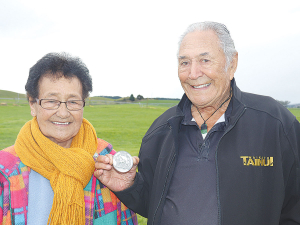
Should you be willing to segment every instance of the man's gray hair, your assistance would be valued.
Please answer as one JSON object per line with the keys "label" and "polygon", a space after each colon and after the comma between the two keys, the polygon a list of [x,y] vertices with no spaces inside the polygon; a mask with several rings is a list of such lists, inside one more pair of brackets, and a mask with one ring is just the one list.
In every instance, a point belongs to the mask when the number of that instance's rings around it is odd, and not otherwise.
{"label": "man's gray hair", "polygon": [[230,35],[229,31],[225,25],[220,23],[208,21],[204,21],[206,22],[201,22],[192,24],[188,27],[179,40],[178,55],[179,53],[180,46],[184,37],[189,33],[196,31],[200,31],[211,30],[215,32],[218,37],[220,42],[220,46],[223,50],[226,57],[226,71],[233,58],[237,51],[236,51],[234,43]]}

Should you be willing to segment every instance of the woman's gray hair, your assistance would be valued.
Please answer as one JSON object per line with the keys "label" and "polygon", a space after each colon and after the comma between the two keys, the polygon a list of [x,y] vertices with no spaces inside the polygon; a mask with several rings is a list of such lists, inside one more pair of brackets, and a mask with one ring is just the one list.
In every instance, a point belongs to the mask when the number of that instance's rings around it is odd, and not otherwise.
{"label": "woman's gray hair", "polygon": [[187,34],[192,32],[197,31],[211,30],[215,32],[218,37],[220,42],[220,46],[223,50],[226,57],[226,71],[233,58],[237,51],[236,51],[234,43],[229,31],[225,25],[220,23],[208,21],[204,21],[206,22],[202,22],[191,24],[186,30],[180,38],[179,42],[178,53],[179,54],[180,45],[181,45],[183,39]]}

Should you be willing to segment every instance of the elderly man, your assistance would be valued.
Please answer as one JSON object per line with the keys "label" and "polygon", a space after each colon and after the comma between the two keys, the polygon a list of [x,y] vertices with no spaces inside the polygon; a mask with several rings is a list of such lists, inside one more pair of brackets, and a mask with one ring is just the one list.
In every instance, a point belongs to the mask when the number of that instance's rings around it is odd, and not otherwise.
{"label": "elderly man", "polygon": [[140,214],[148,218],[148,224],[161,224],[248,225],[300,224],[300,167],[299,163],[300,141],[300,124],[290,112],[271,98],[242,92],[236,85],[234,76],[237,66],[238,56],[228,30],[223,24],[212,22],[203,22],[191,25],[183,35],[179,45],[178,60],[178,75],[185,93],[178,105],[168,110],[156,119],[143,138],[139,158],[133,157],[134,164],[139,164],[139,170],[137,174],[134,168],[126,174],[117,173],[112,166],[112,156],[108,155],[98,157],[95,174],[101,182],[111,188],[125,205]]}

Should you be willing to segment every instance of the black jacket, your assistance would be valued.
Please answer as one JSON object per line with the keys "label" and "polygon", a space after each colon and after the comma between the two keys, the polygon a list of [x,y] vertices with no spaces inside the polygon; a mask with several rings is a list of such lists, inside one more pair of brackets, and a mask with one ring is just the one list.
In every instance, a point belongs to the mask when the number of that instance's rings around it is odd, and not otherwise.
{"label": "black jacket", "polygon": [[[236,86],[233,79],[232,83],[233,91],[233,107],[228,126],[218,145],[216,152],[218,208],[219,212],[219,224],[226,225],[275,225],[279,224],[290,225],[300,224],[300,170],[299,163],[300,141],[300,124],[288,110],[269,97],[262,96],[241,92]],[[180,103],[176,106],[168,110],[155,120],[143,138],[139,156],[140,162],[134,185],[128,189],[117,193],[118,198],[134,211],[148,218],[148,224],[159,224],[165,199],[177,160],[178,144],[178,132],[180,124],[183,118],[182,105],[186,98],[185,94]]]}

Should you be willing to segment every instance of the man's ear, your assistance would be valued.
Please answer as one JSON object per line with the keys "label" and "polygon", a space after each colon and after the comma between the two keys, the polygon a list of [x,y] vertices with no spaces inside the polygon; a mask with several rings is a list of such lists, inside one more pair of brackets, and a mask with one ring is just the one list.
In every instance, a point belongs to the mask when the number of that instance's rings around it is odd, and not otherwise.
{"label": "man's ear", "polygon": [[230,74],[230,80],[232,80],[236,71],[238,63],[238,53],[237,51],[235,55],[234,55],[230,64],[230,67],[227,69],[230,71],[228,71]]}

